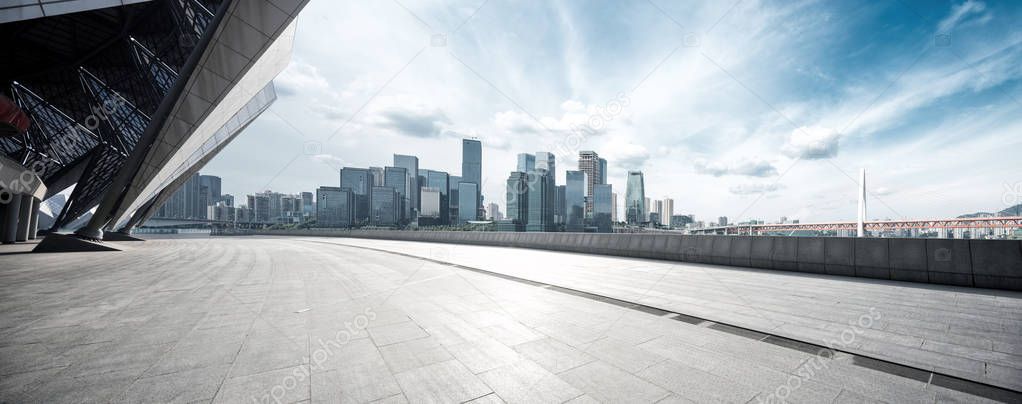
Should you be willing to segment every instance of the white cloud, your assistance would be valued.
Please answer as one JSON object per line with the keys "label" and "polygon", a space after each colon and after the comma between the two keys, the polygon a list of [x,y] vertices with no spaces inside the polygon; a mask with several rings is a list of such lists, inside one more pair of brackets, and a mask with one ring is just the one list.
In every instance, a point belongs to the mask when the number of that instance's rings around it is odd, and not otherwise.
{"label": "white cloud", "polygon": [[320,73],[318,68],[295,57],[285,70],[274,79],[275,87],[278,93],[284,96],[289,96],[301,93],[305,95],[313,91],[330,91],[330,84]]}
{"label": "white cloud", "polygon": [[423,138],[438,138],[452,122],[446,113],[437,107],[432,107],[411,97],[405,96],[397,96],[395,97],[381,97],[373,102],[369,116],[366,120],[370,124],[408,136]]}
{"label": "white cloud", "polygon": [[959,24],[967,19],[972,15],[979,14],[983,12],[986,8],[985,3],[979,1],[967,0],[961,4],[953,6],[950,14],[946,17],[938,24],[937,31],[939,33],[948,33],[954,29]]}
{"label": "white cloud", "polygon": [[822,159],[826,159],[834,157],[838,154],[840,134],[829,128],[816,126],[808,127],[803,126],[792,131],[787,141],[782,150],[790,157],[809,160]]}
{"label": "white cloud", "polygon": [[609,163],[627,170],[634,170],[641,169],[646,162],[651,157],[648,149],[642,145],[620,138],[615,138],[603,144],[601,150],[602,155],[607,157]]}
{"label": "white cloud", "polygon": [[711,175],[715,177],[719,177],[727,175],[738,175],[756,177],[766,177],[776,175],[778,170],[769,162],[764,160],[748,159],[744,159],[736,163],[729,164],[724,162],[710,162],[704,159],[699,159],[695,161],[694,166],[697,173],[702,174]]}
{"label": "white cloud", "polygon": [[775,183],[771,183],[767,184],[742,184],[730,187],[729,191],[734,194],[739,195],[749,195],[767,193],[771,193],[784,188],[782,185]]}

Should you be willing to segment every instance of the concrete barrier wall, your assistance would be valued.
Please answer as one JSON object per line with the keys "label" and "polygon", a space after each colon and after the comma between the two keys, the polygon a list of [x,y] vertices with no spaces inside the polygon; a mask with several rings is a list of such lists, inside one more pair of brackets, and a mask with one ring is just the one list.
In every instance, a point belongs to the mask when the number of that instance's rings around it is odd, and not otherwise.
{"label": "concrete barrier wall", "polygon": [[377,230],[361,231],[315,229],[291,231],[263,231],[256,234],[366,238],[512,247],[655,259],[868,278],[1022,291],[1022,240],[976,240],[872,238],[680,235],[662,234],[624,234],[398,231]]}

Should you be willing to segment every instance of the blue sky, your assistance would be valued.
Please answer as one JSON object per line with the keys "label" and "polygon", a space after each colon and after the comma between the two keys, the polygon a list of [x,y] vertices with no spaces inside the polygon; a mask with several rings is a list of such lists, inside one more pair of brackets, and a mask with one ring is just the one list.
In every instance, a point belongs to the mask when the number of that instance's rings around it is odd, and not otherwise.
{"label": "blue sky", "polygon": [[[979,210],[994,211],[1021,201],[1022,161],[1022,4],[1009,1],[896,1],[886,2],[788,1],[646,2],[551,1],[515,2],[498,0],[341,2],[312,0],[299,18],[292,63],[276,80],[280,99],[203,171],[224,177],[224,191],[241,195],[264,189],[297,192],[337,183],[339,166],[390,166],[393,153],[419,155],[420,167],[460,172],[460,137],[476,136],[484,143],[483,196],[503,205],[503,184],[519,152],[553,151],[558,154],[558,183],[563,183],[565,169],[576,169],[577,150],[595,150],[610,161],[609,180],[623,203],[626,170],[644,170],[648,197],[675,199],[676,213],[691,213],[706,221],[721,216],[775,220],[782,215],[806,222],[855,218],[855,179],[860,168],[868,170],[870,218],[918,218],[952,216]],[[439,34],[447,39],[443,47],[434,42]]]}

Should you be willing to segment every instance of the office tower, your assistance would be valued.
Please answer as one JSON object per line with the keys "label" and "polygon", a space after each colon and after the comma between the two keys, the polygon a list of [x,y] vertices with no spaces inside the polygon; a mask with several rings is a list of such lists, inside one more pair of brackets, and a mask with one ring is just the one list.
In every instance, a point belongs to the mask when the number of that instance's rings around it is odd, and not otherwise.
{"label": "office tower", "polygon": [[487,212],[489,219],[494,221],[498,221],[503,219],[501,212],[497,203],[489,203],[488,205]]}
{"label": "office tower", "polygon": [[611,215],[611,219],[614,223],[618,222],[618,206],[617,201],[618,197],[617,193],[612,193],[611,201],[612,205]]}
{"label": "office tower", "polygon": [[602,165],[605,160],[600,158],[596,152],[592,151],[579,151],[578,170],[587,174],[587,178],[585,198],[585,216],[591,217],[593,210],[592,204],[593,202],[593,190],[595,185],[605,183],[601,182],[604,177]]}
{"label": "office tower", "polygon": [[566,187],[563,185],[559,185],[555,187],[554,206],[554,222],[555,226],[565,225],[566,219]]}
{"label": "office tower", "polygon": [[652,222],[656,224],[663,224],[662,220],[663,216],[663,200],[656,200],[653,204],[653,212],[650,213],[656,213],[657,220]]}
{"label": "office tower", "polygon": [[535,170],[544,172],[549,174],[548,179],[552,185],[556,185],[556,170],[555,157],[554,153],[546,152],[537,152],[535,155]]}
{"label": "office tower", "polygon": [[370,195],[371,189],[374,185],[374,175],[370,169],[347,167],[340,169],[340,188],[345,189],[349,189],[353,192],[355,199],[355,225],[359,225],[367,223],[370,217]]}
{"label": "office tower", "polygon": [[464,224],[468,222],[477,220],[479,215],[479,189],[478,184],[471,182],[465,182],[464,180],[458,184],[459,203],[458,208],[459,213],[458,220],[458,224]]}
{"label": "office tower", "polygon": [[586,191],[588,177],[586,172],[570,170],[566,172],[565,197],[566,216],[565,229],[569,232],[583,232],[585,227]]}
{"label": "office tower", "polygon": [[608,184],[598,184],[594,186],[593,197],[593,223],[597,228],[597,232],[608,233],[613,231],[613,225],[612,225],[614,205],[613,201],[614,195],[612,185]]}
{"label": "office tower", "polygon": [[[405,193],[409,202],[409,206],[405,209],[409,212],[418,212],[420,208],[419,201],[419,194],[421,185],[419,183],[419,161],[417,156],[393,154],[393,162],[395,167],[401,167],[406,169],[408,180],[406,183],[407,187]],[[408,219],[413,218],[413,215],[409,214]]]}
{"label": "office tower", "polygon": [[384,167],[369,167],[370,176],[371,182],[369,183],[369,187],[376,186],[383,186],[384,182]]}
{"label": "office tower", "polygon": [[454,224],[458,222],[459,214],[459,210],[458,205],[460,201],[460,197],[458,188],[461,181],[461,176],[449,176],[449,223]]}
{"label": "office tower", "polygon": [[[481,209],[482,200],[481,195],[481,169],[482,161],[481,144],[478,140],[462,139],[462,163],[461,182],[475,184],[476,196],[475,194],[476,201],[473,205],[476,210],[475,212],[466,212],[460,202],[465,200],[465,196],[459,194],[459,218],[469,217],[470,213],[476,216],[471,220],[477,220],[482,216]],[[459,185],[459,193],[461,188]]]}
{"label": "office tower", "polygon": [[625,202],[626,220],[628,224],[637,224],[642,223],[645,219],[644,215],[646,211],[645,202],[647,198],[645,197],[643,173],[640,171],[629,171],[627,179],[626,198]]}
{"label": "office tower", "polygon": [[674,203],[673,199],[669,198],[665,198],[663,201],[663,207],[662,212],[661,219],[664,225],[670,228],[674,225],[673,219],[674,217]]}
{"label": "office tower", "polygon": [[644,198],[644,208],[643,215],[644,221],[649,221],[649,212],[650,214],[652,208],[651,204],[651,200],[649,197],[645,197],[647,198]]}
{"label": "office tower", "polygon": [[313,207],[314,198],[312,192],[301,192],[301,198],[302,208],[301,210],[303,214],[310,215],[316,212]]}
{"label": "office tower", "polygon": [[718,218],[718,226],[727,226],[728,224],[728,219],[726,216],[722,216]]}
{"label": "office tower", "polygon": [[530,185],[528,196],[528,218],[526,226],[526,231],[533,232],[546,232],[554,230],[553,215],[553,197],[555,193],[552,188],[553,181],[548,178],[553,175],[542,169],[537,168],[537,170],[528,174],[527,180]]}
{"label": "office tower", "polygon": [[447,193],[446,189],[442,191],[438,188],[430,187],[422,187],[420,193],[420,210],[417,219],[419,225],[427,226],[432,225],[439,225],[441,220],[442,213],[444,210],[442,207],[442,192]]}
{"label": "office tower", "polygon": [[601,176],[598,182],[600,184],[607,184],[608,170],[607,160],[603,158],[600,158],[599,161],[600,172]]}
{"label": "office tower", "polygon": [[248,195],[248,207],[252,212],[251,221],[258,223],[270,223],[271,219],[269,209],[270,201],[270,197],[265,194],[257,194],[253,195]]}
{"label": "office tower", "polygon": [[507,220],[511,222],[513,228],[502,229],[502,231],[524,231],[526,225],[528,221],[528,202],[529,190],[528,175],[524,172],[516,171],[510,173],[506,184],[506,208]]}
{"label": "office tower", "polygon": [[373,186],[371,189],[370,202],[370,224],[377,226],[394,226],[398,225],[401,219],[400,215],[402,211],[401,202],[401,195],[391,187],[385,186]]}
{"label": "office tower", "polygon": [[399,221],[407,220],[411,218],[410,202],[408,192],[408,185],[409,177],[406,169],[402,167],[391,167],[389,166],[385,168],[384,181],[384,186],[392,188],[399,196],[399,206],[400,208]]}
{"label": "office tower", "polygon": [[234,196],[230,194],[222,194],[220,200],[221,198],[221,202],[223,202],[225,206],[234,207],[235,207]]}
{"label": "office tower", "polygon": [[525,153],[519,153],[517,156],[517,172],[527,173],[535,170],[536,155]]}
{"label": "office tower", "polygon": [[221,196],[221,185],[222,181],[220,177],[209,175],[199,175],[200,199],[200,208],[204,213],[199,217],[209,218],[208,214],[205,214],[210,206],[215,206],[218,201],[219,203]]}
{"label": "office tower", "polygon": [[440,194],[440,215],[437,224],[444,225],[450,224],[450,176],[446,172],[431,170],[425,170],[425,186],[431,188],[438,190]]}
{"label": "office tower", "polygon": [[355,197],[354,193],[349,189],[343,189],[339,187],[320,186],[316,192],[317,207],[316,216],[316,227],[349,227],[353,226]]}

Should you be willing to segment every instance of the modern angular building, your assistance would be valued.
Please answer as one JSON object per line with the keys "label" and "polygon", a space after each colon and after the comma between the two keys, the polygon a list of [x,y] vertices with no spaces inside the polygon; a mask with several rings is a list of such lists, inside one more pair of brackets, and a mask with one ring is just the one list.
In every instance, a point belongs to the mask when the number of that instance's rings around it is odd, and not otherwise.
{"label": "modern angular building", "polygon": [[529,185],[528,200],[528,219],[526,225],[526,231],[533,232],[548,232],[556,230],[554,223],[554,205],[553,201],[555,193],[552,186],[553,182],[550,178],[552,174],[538,168],[536,170],[528,174],[527,181]]}
{"label": "modern angular building", "polygon": [[536,155],[525,153],[519,153],[517,156],[517,169],[516,171],[524,173],[530,172],[535,170]]}
{"label": "modern angular building", "polygon": [[459,184],[461,181],[461,176],[449,176],[449,216],[450,224],[455,224],[458,220],[460,214],[459,209],[460,198],[459,191]]}
{"label": "modern angular building", "polygon": [[479,193],[479,185],[473,182],[465,182],[464,180],[458,184],[458,195],[459,199],[458,208],[458,224],[464,224],[470,221],[474,221],[479,219],[480,202]]}
{"label": "modern angular building", "polygon": [[645,215],[646,209],[646,200],[644,188],[644,180],[642,171],[629,171],[627,176],[625,204],[626,220],[627,224],[638,224],[646,221]]}
{"label": "modern angular building", "polygon": [[588,176],[586,172],[570,170],[566,172],[565,197],[565,206],[566,214],[565,231],[572,232],[583,232],[585,227],[586,211],[586,200]]}
{"label": "modern angular building", "polygon": [[377,226],[397,226],[401,219],[401,197],[393,188],[384,186],[375,186],[371,188],[370,224]]}
{"label": "modern angular building", "polygon": [[450,198],[451,190],[450,177],[448,173],[442,171],[430,170],[425,170],[425,187],[432,188],[439,192],[439,199],[440,209],[439,218],[437,224],[442,225],[450,224]]}
{"label": "modern angular building", "polygon": [[307,1],[286,2],[211,0],[102,1],[72,0],[57,2],[18,2],[2,7],[0,33],[6,44],[0,51],[0,91],[19,111],[12,118],[16,135],[0,137],[0,152],[21,166],[38,168],[37,177],[46,187],[41,199],[46,199],[75,185],[57,217],[51,229],[63,229],[92,211],[91,219],[75,233],[85,238],[102,239],[104,231],[127,232],[153,215],[172,195],[276,99],[272,79],[289,64],[295,19]]}

